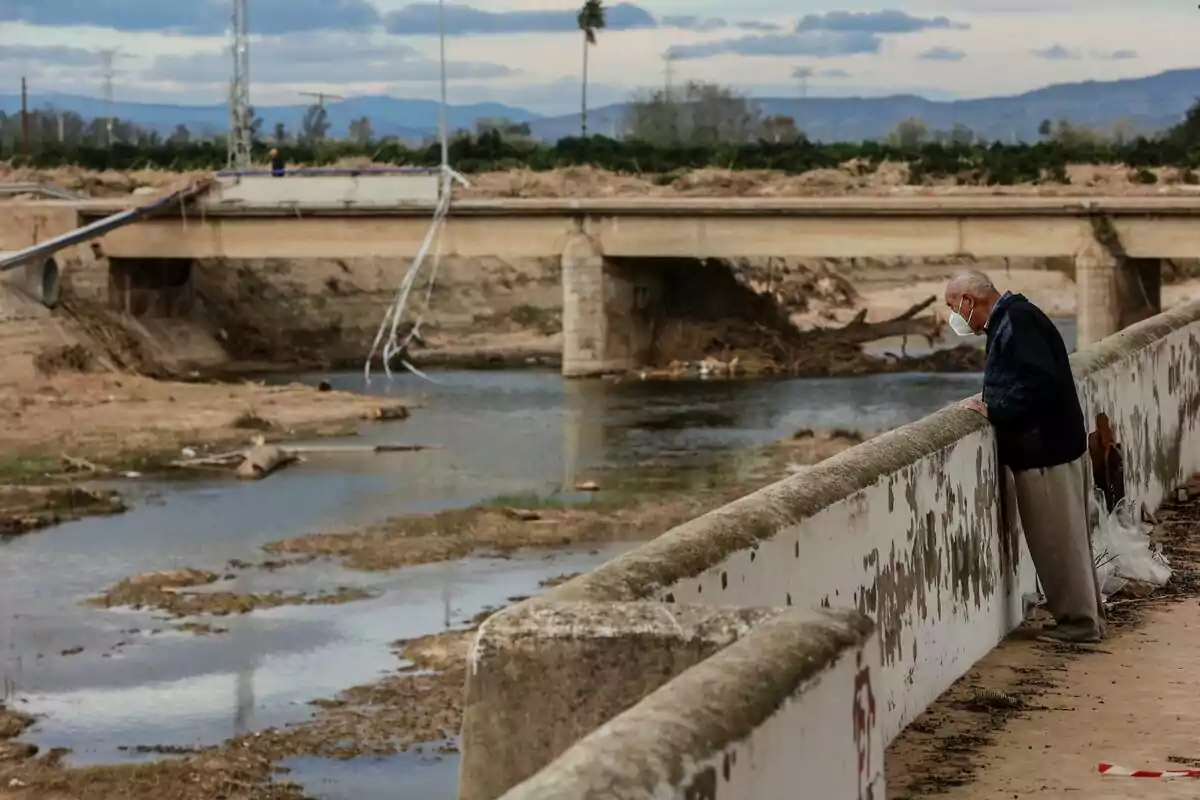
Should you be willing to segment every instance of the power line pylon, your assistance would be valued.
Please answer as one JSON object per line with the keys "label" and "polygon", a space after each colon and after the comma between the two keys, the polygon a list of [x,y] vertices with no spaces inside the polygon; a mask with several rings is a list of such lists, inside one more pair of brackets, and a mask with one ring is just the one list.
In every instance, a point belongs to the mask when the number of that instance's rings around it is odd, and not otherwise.
{"label": "power line pylon", "polygon": [[245,169],[251,167],[251,150],[252,140],[250,98],[249,47],[247,15],[247,0],[233,0],[233,7],[231,31],[233,63],[233,74],[230,93],[230,128],[228,140],[228,164],[230,168]]}

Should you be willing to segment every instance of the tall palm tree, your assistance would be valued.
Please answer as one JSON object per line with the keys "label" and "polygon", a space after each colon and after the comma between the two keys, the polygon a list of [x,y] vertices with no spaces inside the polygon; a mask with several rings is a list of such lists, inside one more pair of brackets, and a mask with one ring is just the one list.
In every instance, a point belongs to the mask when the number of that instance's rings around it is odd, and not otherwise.
{"label": "tall palm tree", "polygon": [[582,95],[581,135],[587,137],[587,116],[588,108],[587,101],[588,67],[589,47],[597,43],[596,32],[606,27],[605,11],[602,0],[586,0],[577,15],[578,28],[583,32],[583,72]]}

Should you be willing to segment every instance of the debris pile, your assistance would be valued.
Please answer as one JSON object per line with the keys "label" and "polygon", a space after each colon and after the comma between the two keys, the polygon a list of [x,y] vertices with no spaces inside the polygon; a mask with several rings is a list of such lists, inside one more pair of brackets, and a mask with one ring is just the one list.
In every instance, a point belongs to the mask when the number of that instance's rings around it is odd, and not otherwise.
{"label": "debris pile", "polygon": [[1097,510],[1093,535],[1096,569],[1102,593],[1106,598],[1122,592],[1138,597],[1148,595],[1155,589],[1166,585],[1172,577],[1172,570],[1168,560],[1159,547],[1152,543],[1149,537],[1150,527],[1134,518],[1126,498],[1122,498],[1108,512],[1103,492],[1097,489],[1093,508]]}

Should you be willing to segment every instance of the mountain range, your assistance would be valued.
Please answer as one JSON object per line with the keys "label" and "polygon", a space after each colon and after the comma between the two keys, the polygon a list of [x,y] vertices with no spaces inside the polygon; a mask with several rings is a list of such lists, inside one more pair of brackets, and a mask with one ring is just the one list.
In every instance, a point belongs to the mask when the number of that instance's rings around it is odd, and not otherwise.
{"label": "mountain range", "polygon": [[[920,117],[931,130],[948,130],[958,123],[993,141],[1036,140],[1042,120],[1063,120],[1101,130],[1122,119],[1135,130],[1151,134],[1176,123],[1200,94],[1200,69],[1179,69],[1141,78],[1056,84],[1017,95],[939,102],[912,95],[873,97],[754,98],[765,113],[792,116],[809,138],[819,141],[851,141],[881,139],[906,117]],[[375,134],[421,139],[437,132],[439,108],[435,101],[402,99],[385,96],[363,96],[327,103],[333,135],[344,135],[352,119],[369,117]],[[166,133],[180,123],[197,133],[225,131],[229,113],[224,105],[197,106],[114,102],[114,116]],[[549,117],[498,102],[448,106],[447,117],[451,129],[472,128],[476,119],[506,117],[515,122],[530,124],[532,134],[548,142],[579,132],[579,114]],[[51,107],[75,112],[89,118],[104,115],[104,102],[98,98],[63,94],[31,95],[30,108]],[[589,130],[613,136],[622,132],[626,105],[618,104],[589,110]],[[266,133],[282,122],[291,131],[298,129],[305,105],[257,107]],[[19,96],[0,94],[0,110],[9,113],[19,110]]]}

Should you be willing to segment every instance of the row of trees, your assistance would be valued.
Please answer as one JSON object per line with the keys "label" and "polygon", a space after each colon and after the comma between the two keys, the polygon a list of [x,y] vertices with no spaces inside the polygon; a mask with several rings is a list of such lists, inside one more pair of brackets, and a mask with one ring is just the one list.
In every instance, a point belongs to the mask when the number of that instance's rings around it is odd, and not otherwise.
{"label": "row of trees", "polygon": [[[1124,163],[1136,169],[1169,165],[1189,169],[1200,166],[1200,105],[1194,106],[1177,126],[1151,137],[1095,132],[1064,122],[1043,122],[1041,141],[1031,144],[989,143],[961,124],[947,131],[931,131],[918,119],[905,120],[881,142],[817,144],[809,141],[792,117],[765,115],[751,99],[719,85],[692,83],[672,91],[658,90],[642,94],[628,104],[622,139],[601,136],[573,137],[549,145],[532,138],[529,125],[502,119],[479,120],[473,130],[455,132],[450,147],[451,163],[464,172],[527,167],[536,170],[583,164],[624,172],[665,174],[705,166],[801,171],[838,165],[857,158],[867,169],[884,161],[908,162],[914,183],[929,177],[954,176],[965,182],[1006,183],[1044,179],[1062,180],[1068,163]],[[194,132],[179,124],[167,135],[116,119],[109,142],[107,120],[84,120],[76,114],[35,110],[29,114],[30,162],[41,167],[74,164],[94,169],[151,167],[182,170],[221,168],[227,159],[223,135],[209,131]],[[380,163],[434,166],[441,161],[436,142],[407,143],[391,137],[377,138],[369,118],[353,120],[347,137],[331,139],[328,109],[316,104],[308,109],[295,133],[280,124],[265,132],[260,118],[254,117],[255,158],[265,160],[268,148],[277,146],[290,163],[327,164],[349,157],[365,157]],[[0,158],[24,159],[20,115],[0,115]]]}
{"label": "row of trees", "polygon": [[[19,154],[24,152],[27,125],[30,152],[36,154],[46,151],[69,152],[118,144],[153,147],[163,144],[184,145],[224,141],[224,132],[209,128],[191,130],[186,124],[178,124],[167,134],[118,119],[86,119],[74,112],[45,108],[28,111],[24,122],[20,113],[7,114],[0,110],[0,152]],[[282,144],[290,142],[314,145],[327,139],[331,126],[327,109],[321,105],[313,105],[307,108],[296,131],[289,131],[284,124],[278,123],[269,132],[263,131],[263,119],[251,112],[251,133],[253,139]],[[376,139],[370,119],[362,117],[349,123],[349,140],[365,147]]]}
{"label": "row of trees", "polygon": [[[706,146],[762,140],[773,143],[795,143],[807,138],[792,116],[763,114],[752,100],[728,88],[711,84],[691,83],[674,92],[659,89],[644,94],[630,102],[623,122],[624,138],[641,140],[660,146]],[[165,143],[176,145],[223,140],[223,133],[209,129],[194,131],[179,123],[168,135],[121,120],[85,119],[76,113],[42,109],[28,113],[30,146],[33,153],[51,150],[66,152],[118,143],[152,147]],[[289,131],[286,125],[278,122],[268,133],[263,130],[263,120],[252,112],[251,137],[276,146],[294,144],[314,147],[329,140],[331,125],[327,108],[314,104],[306,110],[296,131]],[[969,128],[958,123],[948,131],[930,130],[921,119],[905,119],[883,141],[894,149],[913,150],[927,144],[968,146],[990,144]],[[1108,135],[1066,122],[1043,121],[1040,131],[1043,140],[1071,149],[1109,144],[1124,145],[1138,138],[1129,125],[1115,124]],[[503,118],[478,119],[472,132],[456,131],[456,139],[497,131],[503,138],[521,144],[532,144],[530,125]],[[13,153],[24,152],[24,134],[20,114],[7,115],[0,110],[0,150]],[[350,121],[345,140],[365,149],[389,139],[376,137],[371,120],[365,116]]]}

